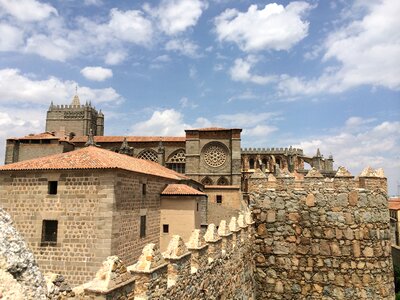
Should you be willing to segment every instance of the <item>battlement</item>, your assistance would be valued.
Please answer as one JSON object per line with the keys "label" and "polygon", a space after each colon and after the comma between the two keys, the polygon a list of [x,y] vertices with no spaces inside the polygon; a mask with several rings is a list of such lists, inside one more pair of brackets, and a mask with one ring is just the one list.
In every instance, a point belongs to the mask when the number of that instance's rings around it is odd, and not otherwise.
{"label": "battlement", "polygon": [[166,251],[162,254],[156,244],[149,244],[144,247],[141,255],[135,264],[127,267],[117,256],[109,256],[93,280],[76,288],[76,297],[87,299],[151,299],[155,298],[168,299],[253,299],[253,272],[251,252],[251,241],[253,234],[253,222],[250,212],[243,212],[237,217],[232,217],[229,223],[223,220],[218,227],[214,224],[209,224],[204,236],[199,229],[194,230],[187,244],[177,235],[173,236]]}
{"label": "battlement", "polygon": [[330,178],[325,177],[317,170],[313,168],[304,176],[299,173],[291,173],[287,171],[282,171],[276,178],[273,174],[265,175],[258,172],[251,175],[248,184],[248,189],[251,190],[261,185],[268,189],[281,190],[309,190],[332,189],[349,189],[356,188],[372,190],[376,190],[378,189],[387,192],[387,180],[382,169],[375,170],[369,167],[365,168],[356,178],[352,175],[343,167],[339,167],[334,177]]}
{"label": "battlement", "polygon": [[287,154],[294,155],[303,155],[303,150],[299,148],[290,148],[292,147],[286,148],[277,148],[271,147],[273,148],[242,148],[241,150],[242,154],[284,154],[289,155]]}
{"label": "battlement", "polygon": [[86,109],[84,108],[91,109],[95,109],[95,107],[93,107],[89,104],[81,105],[61,105],[54,105],[54,104],[49,107],[49,111],[62,110],[79,109]]}

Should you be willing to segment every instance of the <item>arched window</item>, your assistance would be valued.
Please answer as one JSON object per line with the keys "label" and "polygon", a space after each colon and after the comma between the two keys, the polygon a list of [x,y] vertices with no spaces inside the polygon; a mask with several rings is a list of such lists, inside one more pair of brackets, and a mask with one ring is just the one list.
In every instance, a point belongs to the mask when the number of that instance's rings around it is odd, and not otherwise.
{"label": "arched window", "polygon": [[203,178],[201,182],[202,182],[203,185],[213,185],[213,181],[207,176]]}
{"label": "arched window", "polygon": [[250,169],[254,169],[255,165],[255,161],[252,157],[249,161],[249,167]]}
{"label": "arched window", "polygon": [[262,164],[265,166],[269,165],[268,164],[268,160],[265,158],[263,159],[262,160]]}
{"label": "arched window", "polygon": [[229,182],[227,178],[222,176],[222,177],[219,178],[217,184],[220,185],[229,185]]}
{"label": "arched window", "polygon": [[138,158],[148,160],[155,162],[158,162],[158,157],[157,153],[154,150],[148,149],[144,150],[138,155]]}
{"label": "arched window", "polygon": [[185,174],[185,150],[181,149],[180,149],[171,154],[167,161],[166,166],[171,169],[179,173]]}

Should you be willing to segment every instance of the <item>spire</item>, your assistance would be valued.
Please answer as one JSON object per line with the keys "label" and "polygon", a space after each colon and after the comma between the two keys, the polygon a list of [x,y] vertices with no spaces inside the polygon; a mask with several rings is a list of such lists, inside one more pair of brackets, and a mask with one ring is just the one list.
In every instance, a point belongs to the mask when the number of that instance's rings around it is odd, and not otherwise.
{"label": "spire", "polygon": [[94,130],[90,129],[87,142],[86,141],[85,146],[99,146],[95,143],[93,135],[93,131]]}
{"label": "spire", "polygon": [[320,149],[318,147],[317,150],[316,157],[321,157]]}
{"label": "spire", "polygon": [[78,88],[76,85],[75,90],[76,92],[73,98],[71,105],[76,106],[80,106],[80,100],[77,93]]}
{"label": "spire", "polygon": [[54,105],[52,100],[51,103],[49,107],[49,109],[50,111],[53,107]]}

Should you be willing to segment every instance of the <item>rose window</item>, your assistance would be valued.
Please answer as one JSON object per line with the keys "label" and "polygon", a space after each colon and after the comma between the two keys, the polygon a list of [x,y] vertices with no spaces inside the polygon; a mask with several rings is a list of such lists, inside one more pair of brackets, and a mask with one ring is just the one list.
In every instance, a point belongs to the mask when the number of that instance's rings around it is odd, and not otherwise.
{"label": "rose window", "polygon": [[208,146],[204,153],[204,159],[207,165],[208,165],[212,167],[218,167],[222,166],[225,162],[227,158],[226,151],[225,153],[224,149],[219,146],[215,145]]}

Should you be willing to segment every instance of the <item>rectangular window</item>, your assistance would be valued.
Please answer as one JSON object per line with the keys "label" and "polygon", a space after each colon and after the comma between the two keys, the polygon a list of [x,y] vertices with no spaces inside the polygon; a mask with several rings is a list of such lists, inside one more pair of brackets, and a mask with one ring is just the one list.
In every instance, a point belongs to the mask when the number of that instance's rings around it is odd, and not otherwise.
{"label": "rectangular window", "polygon": [[140,219],[140,237],[142,238],[146,236],[146,216],[141,216]]}
{"label": "rectangular window", "polygon": [[163,224],[163,233],[169,233],[169,224]]}
{"label": "rectangular window", "polygon": [[199,203],[196,203],[197,207],[197,211],[199,211]]}
{"label": "rectangular window", "polygon": [[56,195],[57,193],[58,182],[56,181],[48,181],[48,194],[52,195]]}
{"label": "rectangular window", "polygon": [[42,244],[53,245],[55,245],[57,242],[58,220],[43,220],[42,225],[42,236],[41,240]]}
{"label": "rectangular window", "polygon": [[142,184],[142,195],[146,195],[147,190],[145,189],[147,189],[146,184]]}
{"label": "rectangular window", "polygon": [[222,195],[217,195],[216,198],[216,202],[217,204],[221,204],[222,202]]}

